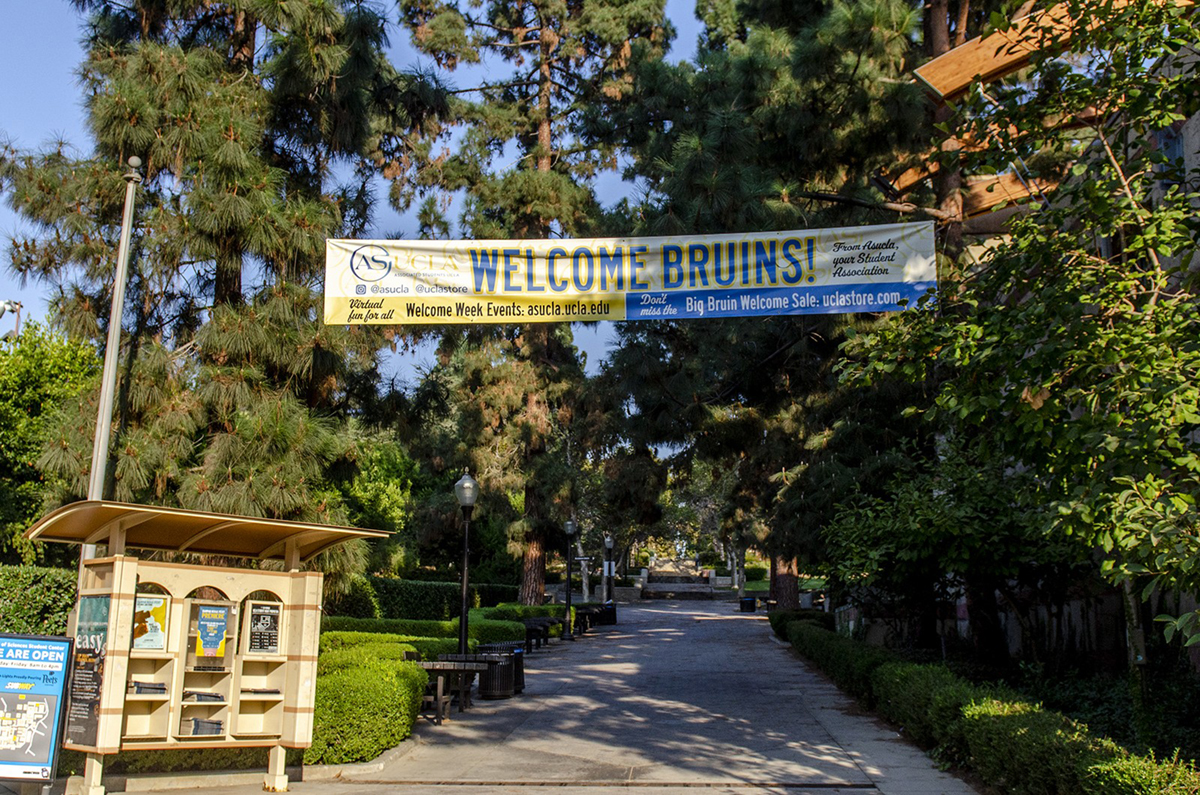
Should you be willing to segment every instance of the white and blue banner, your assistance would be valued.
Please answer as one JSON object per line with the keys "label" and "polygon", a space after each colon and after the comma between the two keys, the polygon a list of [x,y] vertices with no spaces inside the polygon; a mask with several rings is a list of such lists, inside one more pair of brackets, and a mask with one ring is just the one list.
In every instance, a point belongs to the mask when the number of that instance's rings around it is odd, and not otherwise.
{"label": "white and blue banner", "polygon": [[847,228],[704,236],[552,240],[396,241],[328,240],[324,321],[333,324],[456,324],[707,318],[899,311],[915,307],[919,298],[937,287],[932,222]]}

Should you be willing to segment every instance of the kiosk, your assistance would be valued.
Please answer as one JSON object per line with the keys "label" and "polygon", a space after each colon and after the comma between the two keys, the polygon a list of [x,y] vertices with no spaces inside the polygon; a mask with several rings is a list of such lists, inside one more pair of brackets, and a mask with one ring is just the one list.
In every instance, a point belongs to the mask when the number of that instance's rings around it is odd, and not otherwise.
{"label": "kiosk", "polygon": [[[266,791],[286,791],[285,748],[307,748],[311,743],[323,574],[300,570],[301,564],[328,548],[352,539],[387,537],[385,532],[100,501],[73,502],[43,517],[24,534],[31,540],[104,545],[107,553],[81,563],[79,597],[68,632],[75,640],[64,747],[88,753],[83,790],[86,795],[102,795],[103,756],[126,750],[237,747],[269,747]],[[282,562],[282,571],[141,560],[126,553],[128,548]]]}

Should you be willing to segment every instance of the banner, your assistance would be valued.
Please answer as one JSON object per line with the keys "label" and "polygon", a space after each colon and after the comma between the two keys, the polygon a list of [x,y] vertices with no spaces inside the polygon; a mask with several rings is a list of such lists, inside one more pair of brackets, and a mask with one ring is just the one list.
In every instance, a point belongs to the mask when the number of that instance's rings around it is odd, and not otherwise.
{"label": "banner", "polygon": [[558,240],[394,241],[327,240],[324,322],[331,324],[460,324],[704,318],[898,311],[915,306],[918,298],[937,286],[932,222],[864,227],[731,235]]}

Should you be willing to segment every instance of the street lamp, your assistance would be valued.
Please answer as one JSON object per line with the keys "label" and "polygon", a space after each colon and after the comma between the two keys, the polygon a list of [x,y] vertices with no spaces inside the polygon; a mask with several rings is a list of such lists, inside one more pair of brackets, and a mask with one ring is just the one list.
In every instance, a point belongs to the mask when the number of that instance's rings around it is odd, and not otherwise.
{"label": "street lamp", "polygon": [[[135,156],[128,159],[129,171],[123,175],[126,185],[123,216],[115,271],[108,332],[102,371],[102,379],[87,496],[88,501],[103,500],[116,387],[116,371],[118,362],[124,299],[132,230],[136,188],[143,180],[137,170],[142,164],[141,159]],[[80,576],[83,570],[82,561],[96,557],[96,544],[84,544],[81,548]]]}
{"label": "street lamp", "polygon": [[604,601],[607,603],[613,601],[613,578],[615,574],[615,568],[612,557],[615,540],[611,533],[604,534],[604,545],[605,549],[604,556],[604,588],[605,596]]}
{"label": "street lamp", "polygon": [[457,500],[461,508],[464,520],[463,555],[461,575],[461,598],[459,644],[459,654],[468,653],[468,613],[469,609],[468,578],[469,552],[469,529],[471,515],[479,493],[478,483],[469,474],[468,470],[464,468],[464,473],[454,487]]}
{"label": "street lamp", "polygon": [[567,624],[563,636],[563,640],[574,641],[572,610],[572,571],[571,564],[573,553],[572,545],[577,528],[574,519],[569,519],[563,524],[567,539],[566,572],[566,612]]}

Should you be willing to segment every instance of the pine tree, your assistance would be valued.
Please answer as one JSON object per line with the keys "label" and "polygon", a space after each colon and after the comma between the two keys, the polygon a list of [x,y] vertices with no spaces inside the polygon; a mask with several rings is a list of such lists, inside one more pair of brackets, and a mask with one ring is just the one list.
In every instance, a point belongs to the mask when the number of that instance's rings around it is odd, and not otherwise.
{"label": "pine tree", "polygon": [[[636,51],[660,51],[669,38],[661,0],[514,1],[495,0],[482,6],[423,0],[406,0],[400,6],[416,46],[449,71],[464,63],[485,62],[490,74],[477,87],[459,89],[473,100],[460,104],[461,144],[451,155],[434,156],[435,142],[427,142],[420,180],[393,189],[393,200],[403,210],[424,196],[421,212],[426,229],[449,229],[436,195],[461,191],[464,199],[463,229],[478,238],[543,238],[574,235],[589,229],[598,207],[588,181],[602,168],[613,164],[612,147],[583,145],[576,136],[581,108],[602,96],[616,102],[627,100],[631,88],[629,66]],[[545,550],[574,506],[563,496],[560,472],[566,472],[573,398],[582,388],[583,372],[567,326],[531,324],[498,330],[488,339],[448,332],[442,346],[447,358],[464,346],[478,348],[463,355],[465,420],[478,414],[488,419],[477,427],[460,426],[485,486],[507,495],[519,491],[520,517],[510,525],[511,539],[524,558],[521,599],[528,604],[540,601],[544,588]],[[516,166],[503,165],[515,150]]]}
{"label": "pine tree", "polygon": [[[406,156],[411,136],[435,128],[446,101],[435,83],[395,71],[384,57],[385,19],[364,3],[317,0],[285,4],[255,0],[231,3],[75,0],[88,13],[88,55],[82,71],[95,152],[86,159],[72,159],[64,146],[45,154],[7,152],[0,162],[0,183],[13,207],[46,231],[12,243],[13,269],[55,287],[57,317],[71,333],[100,341],[106,331],[112,253],[118,233],[122,187],[120,163],[133,154],[145,161],[145,180],[140,189],[126,307],[117,428],[108,494],[122,500],[174,504],[207,510],[317,521],[345,520],[331,479],[339,462],[349,464],[354,441],[346,416],[375,405],[376,353],[384,339],[376,330],[323,326],[318,319],[325,236],[360,234],[371,220],[370,179]],[[78,498],[86,481],[95,409],[83,404],[59,429],[42,462],[68,484],[62,499]]]}

